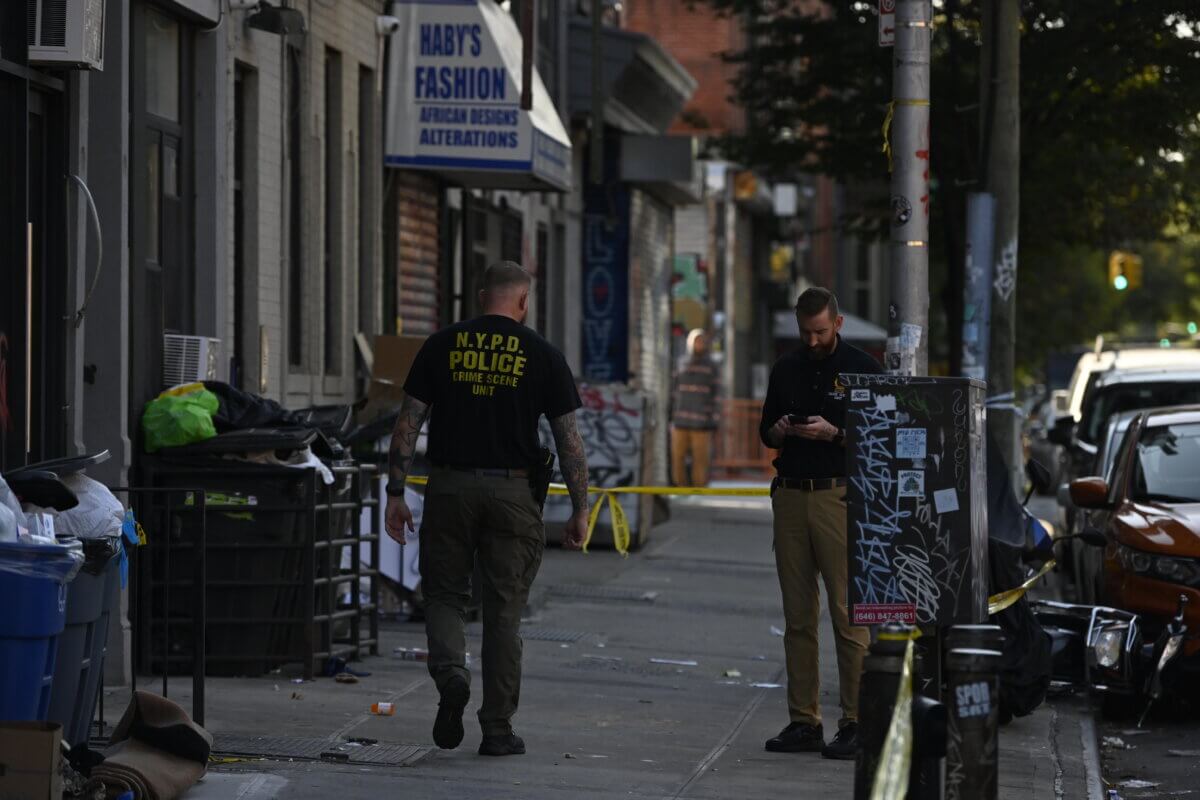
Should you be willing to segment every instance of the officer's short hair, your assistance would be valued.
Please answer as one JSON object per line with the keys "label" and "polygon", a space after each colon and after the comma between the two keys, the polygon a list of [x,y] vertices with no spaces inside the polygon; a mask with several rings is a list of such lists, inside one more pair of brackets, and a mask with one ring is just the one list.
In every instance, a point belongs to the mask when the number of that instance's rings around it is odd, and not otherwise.
{"label": "officer's short hair", "polygon": [[839,308],[836,296],[833,292],[821,287],[812,287],[803,292],[796,301],[795,310],[799,316],[809,318],[817,316],[827,309],[829,310],[831,319],[836,319],[839,314]]}
{"label": "officer's short hair", "polygon": [[532,277],[529,272],[520,265],[511,261],[500,261],[489,265],[484,272],[482,286],[483,290],[490,293],[516,287],[529,287],[532,283]]}

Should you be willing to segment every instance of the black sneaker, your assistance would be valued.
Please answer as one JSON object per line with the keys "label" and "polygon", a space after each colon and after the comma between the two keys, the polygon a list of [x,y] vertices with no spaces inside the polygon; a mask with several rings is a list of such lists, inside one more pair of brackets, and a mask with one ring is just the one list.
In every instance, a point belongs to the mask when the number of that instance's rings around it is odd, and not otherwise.
{"label": "black sneaker", "polygon": [[489,756],[503,756],[525,754],[526,750],[523,740],[513,732],[505,735],[484,736],[479,747],[479,754]]}
{"label": "black sneaker", "polygon": [[765,747],[767,751],[788,753],[821,751],[825,745],[823,737],[823,729],[821,725],[811,725],[797,722],[793,722],[786,727],[775,737],[767,740]]}
{"label": "black sneaker", "polygon": [[822,756],[829,759],[851,760],[855,759],[859,745],[857,733],[857,723],[851,722],[840,728],[834,739],[822,749]]}
{"label": "black sneaker", "polygon": [[460,744],[464,736],[462,720],[464,710],[469,700],[470,692],[468,682],[461,675],[454,675],[447,682],[441,693],[438,711],[433,728],[433,738],[436,745],[443,749],[454,749]]}

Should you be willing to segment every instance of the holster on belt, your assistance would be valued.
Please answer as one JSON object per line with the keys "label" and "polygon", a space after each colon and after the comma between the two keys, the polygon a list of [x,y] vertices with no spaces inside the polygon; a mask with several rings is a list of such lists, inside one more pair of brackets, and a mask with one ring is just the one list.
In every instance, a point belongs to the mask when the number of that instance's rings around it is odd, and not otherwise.
{"label": "holster on belt", "polygon": [[555,454],[546,448],[540,448],[537,462],[529,469],[529,484],[534,501],[538,504],[539,508],[544,510],[544,506],[556,462]]}

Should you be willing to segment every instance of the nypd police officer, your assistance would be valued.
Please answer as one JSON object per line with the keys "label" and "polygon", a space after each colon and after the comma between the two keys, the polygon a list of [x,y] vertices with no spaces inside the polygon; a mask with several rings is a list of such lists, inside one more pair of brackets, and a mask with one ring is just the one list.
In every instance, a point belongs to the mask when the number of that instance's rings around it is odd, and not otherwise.
{"label": "nypd police officer", "polygon": [[404,386],[405,397],[391,442],[386,527],[390,537],[402,543],[414,524],[403,494],[419,431],[428,415],[430,422],[427,456],[432,468],[425,495],[419,564],[424,597],[430,673],[441,697],[432,735],[439,748],[457,748],[464,736],[462,717],[470,696],[470,673],[465,662],[465,618],[475,562],[480,563],[483,628],[482,663],[483,699],[477,715],[482,731],[479,754],[499,756],[525,753],[524,741],[513,732],[511,721],[519,702],[522,644],[518,634],[521,613],[542,558],[545,537],[540,504],[531,489],[530,475],[539,465],[538,419],[548,417],[574,510],[564,532],[564,545],[575,550],[582,546],[587,524],[587,466],[574,415],[581,402],[570,370],[560,352],[525,325],[532,277],[515,262],[501,262],[487,267],[479,297],[483,315],[441,330],[428,338],[416,356]]}

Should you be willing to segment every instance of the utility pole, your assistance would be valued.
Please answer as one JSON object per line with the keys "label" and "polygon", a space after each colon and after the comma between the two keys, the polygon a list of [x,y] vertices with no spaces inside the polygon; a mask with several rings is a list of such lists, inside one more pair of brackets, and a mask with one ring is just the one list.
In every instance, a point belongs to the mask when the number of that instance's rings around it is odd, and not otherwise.
{"label": "utility pole", "polygon": [[928,311],[929,307],[928,258],[930,195],[930,82],[931,6],[929,0],[895,0],[895,41],[893,55],[893,101],[888,113],[891,119],[889,159],[891,170],[891,209],[890,242],[892,281],[892,300],[889,310],[889,333],[885,366],[892,374],[923,375],[928,373]]}
{"label": "utility pole", "polygon": [[982,10],[984,52],[981,62],[981,107],[985,116],[983,128],[986,189],[995,199],[991,316],[988,369],[989,387],[988,428],[1018,486],[1023,484],[1014,375],[1015,330],[1018,248],[1020,133],[1019,75],[1020,71],[1020,6],[1018,0],[985,0]]}

